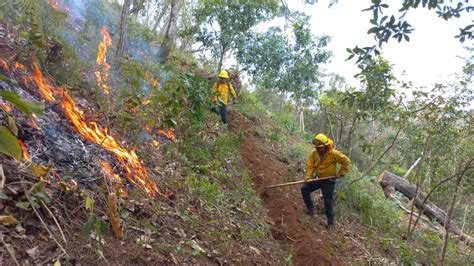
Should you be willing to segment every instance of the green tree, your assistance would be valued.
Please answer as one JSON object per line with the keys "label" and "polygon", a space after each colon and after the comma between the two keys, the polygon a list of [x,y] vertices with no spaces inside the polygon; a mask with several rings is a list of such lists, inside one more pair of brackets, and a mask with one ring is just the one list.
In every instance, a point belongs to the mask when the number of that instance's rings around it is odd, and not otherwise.
{"label": "green tree", "polygon": [[238,54],[239,60],[253,76],[253,81],[264,89],[272,92],[281,94],[283,98],[290,97],[295,103],[297,107],[297,111],[300,116],[300,129],[304,132],[304,119],[303,114],[306,107],[314,103],[317,95],[317,89],[323,84],[319,79],[321,71],[319,66],[329,60],[331,53],[324,49],[330,40],[328,36],[317,37],[312,34],[309,25],[309,17],[300,13],[294,13],[292,16],[291,31],[291,36],[287,36],[285,32],[278,28],[270,28],[267,32],[260,34],[255,33],[245,40],[243,47]]}
{"label": "green tree", "polygon": [[132,0],[125,0],[122,9],[120,23],[120,31],[119,40],[117,46],[116,55],[116,59],[119,60],[123,56],[125,44],[127,28],[128,28],[129,15],[130,9],[132,2]]}
{"label": "green tree", "polygon": [[238,43],[248,32],[252,27],[263,21],[273,18],[279,12],[279,1],[275,0],[248,1],[240,0],[234,1],[228,0],[206,0],[198,3],[194,12],[194,16],[196,21],[195,26],[187,29],[186,34],[194,35],[197,41],[203,44],[206,49],[209,49],[213,57],[218,59],[218,70],[222,69],[222,62],[224,57],[231,51],[236,48]]}
{"label": "green tree", "polygon": [[365,58],[358,66],[360,72],[355,77],[359,79],[362,85],[362,89],[348,91],[345,98],[342,102],[356,107],[361,117],[367,117],[369,114],[386,112],[388,109],[393,108],[392,102],[395,96],[394,81],[396,80],[392,72],[392,67],[388,61],[380,56],[376,58]]}

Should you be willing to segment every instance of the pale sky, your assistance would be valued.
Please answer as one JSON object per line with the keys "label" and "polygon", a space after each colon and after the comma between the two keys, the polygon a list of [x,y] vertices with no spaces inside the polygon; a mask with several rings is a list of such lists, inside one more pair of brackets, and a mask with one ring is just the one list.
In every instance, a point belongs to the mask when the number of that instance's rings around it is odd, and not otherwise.
{"label": "pale sky", "polygon": [[[398,43],[396,39],[391,39],[388,44],[384,44],[383,55],[394,67],[394,71],[397,78],[412,82],[417,86],[429,86],[437,82],[445,82],[452,78],[453,74],[460,72],[464,62],[459,56],[467,57],[468,53],[462,46],[473,45],[472,41],[467,41],[463,44],[453,37],[459,33],[459,28],[468,25],[474,18],[468,13],[463,13],[460,19],[455,19],[447,21],[437,17],[435,11],[418,8],[420,10],[411,10],[406,17],[408,21],[415,29],[410,35],[410,42]],[[376,43],[367,32],[371,25],[369,21],[372,17],[372,12],[360,12],[371,5],[371,0],[340,0],[329,9],[329,0],[321,0],[313,5],[304,5],[301,1],[293,0],[287,1],[290,9],[304,12],[312,17],[310,21],[312,30],[315,35],[331,35],[331,41],[328,48],[334,55],[327,67],[328,72],[337,73],[346,78],[349,84],[357,86],[358,82],[353,77],[357,72],[355,60],[345,61],[348,55],[346,48],[370,46]],[[393,0],[384,2],[389,3],[391,10],[384,12],[385,16],[394,14],[397,18],[399,13],[391,11],[393,7],[399,7],[401,1]],[[284,25],[284,20],[280,19],[257,27],[261,29],[271,25]],[[402,76],[404,70],[406,75]]]}

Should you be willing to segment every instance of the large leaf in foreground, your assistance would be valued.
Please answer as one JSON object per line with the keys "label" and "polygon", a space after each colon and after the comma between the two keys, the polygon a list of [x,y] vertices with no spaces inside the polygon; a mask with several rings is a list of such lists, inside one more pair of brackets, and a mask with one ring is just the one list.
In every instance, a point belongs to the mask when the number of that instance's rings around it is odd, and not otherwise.
{"label": "large leaf in foreground", "polygon": [[8,101],[18,109],[24,113],[28,116],[31,116],[32,114],[43,115],[43,105],[32,102],[28,102],[24,100],[16,93],[12,91],[0,91],[0,96],[4,101]]}
{"label": "large leaf in foreground", "polygon": [[18,160],[20,160],[22,155],[22,151],[15,136],[4,126],[0,126],[0,153],[2,153],[10,156]]}

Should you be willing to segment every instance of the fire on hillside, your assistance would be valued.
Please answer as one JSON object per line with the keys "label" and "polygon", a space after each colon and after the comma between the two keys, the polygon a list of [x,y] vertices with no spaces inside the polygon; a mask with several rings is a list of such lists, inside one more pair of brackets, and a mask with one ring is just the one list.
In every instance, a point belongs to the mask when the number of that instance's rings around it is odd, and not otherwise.
{"label": "fire on hillside", "polygon": [[[121,175],[126,176],[129,182],[153,196],[160,190],[150,177],[146,168],[133,150],[128,150],[115,138],[110,134],[108,129],[102,127],[96,122],[87,121],[84,111],[79,107],[66,90],[60,87],[55,86],[51,79],[43,75],[39,65],[33,61],[33,70],[29,71],[24,65],[16,62],[8,62],[0,57],[0,65],[5,73],[13,79],[20,80],[27,91],[20,88],[4,82],[0,84],[5,89],[16,91],[26,98],[35,98],[28,91],[33,91],[37,91],[43,100],[48,103],[45,113],[47,118],[43,119],[34,118],[26,124],[23,134],[23,140],[20,145],[23,151],[23,159],[27,160],[32,157],[28,151],[45,162],[56,157],[55,164],[62,169],[72,171],[87,168],[92,164],[96,163],[94,156],[99,157],[102,170],[114,187],[124,183],[119,174],[113,172],[112,168],[108,162],[112,160],[103,150],[114,156],[120,167]],[[173,131],[158,131],[156,135],[162,135],[170,139],[175,140]],[[95,146],[83,141],[74,133],[68,130],[67,124],[73,124],[75,132],[83,138],[95,144]],[[63,116],[67,118],[69,123],[61,122]],[[156,147],[157,139],[150,144]],[[89,169],[91,175],[96,174]]]}

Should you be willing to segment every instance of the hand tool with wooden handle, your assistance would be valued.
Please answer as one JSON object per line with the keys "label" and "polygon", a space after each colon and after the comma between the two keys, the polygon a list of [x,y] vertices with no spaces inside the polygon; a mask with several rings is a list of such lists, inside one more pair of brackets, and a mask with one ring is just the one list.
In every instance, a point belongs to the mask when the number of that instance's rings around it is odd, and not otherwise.
{"label": "hand tool with wooden handle", "polygon": [[279,184],[272,185],[270,186],[265,187],[267,188],[271,188],[287,186],[298,184],[307,183],[311,182],[327,180],[337,178],[337,176],[328,176],[330,177],[319,178],[315,179],[303,180],[291,182]]}

